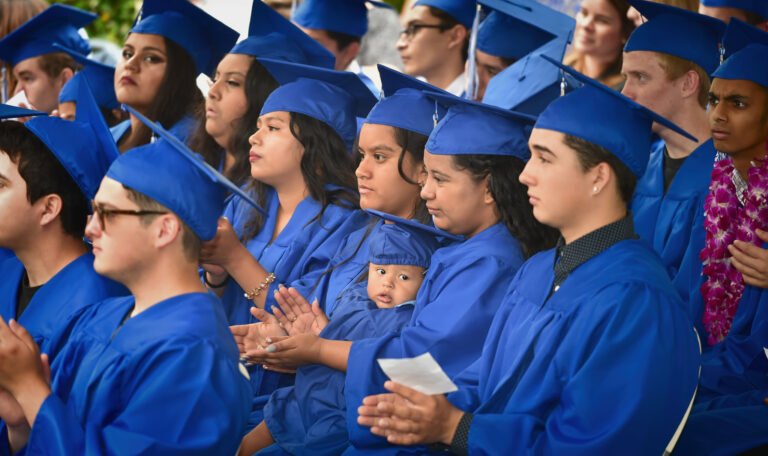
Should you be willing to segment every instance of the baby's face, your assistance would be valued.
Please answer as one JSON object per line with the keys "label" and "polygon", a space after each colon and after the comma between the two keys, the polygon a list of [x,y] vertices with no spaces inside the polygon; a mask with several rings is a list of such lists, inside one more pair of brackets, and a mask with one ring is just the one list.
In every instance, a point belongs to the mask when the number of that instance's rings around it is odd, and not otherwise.
{"label": "baby's face", "polygon": [[380,308],[391,308],[408,301],[415,299],[423,279],[424,268],[412,265],[378,265],[371,263],[369,269],[367,288],[368,296]]}

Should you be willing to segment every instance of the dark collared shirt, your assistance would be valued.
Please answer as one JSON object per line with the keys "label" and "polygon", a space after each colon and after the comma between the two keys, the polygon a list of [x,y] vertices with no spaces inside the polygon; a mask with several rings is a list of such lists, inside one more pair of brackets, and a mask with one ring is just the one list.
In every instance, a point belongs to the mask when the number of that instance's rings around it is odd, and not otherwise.
{"label": "dark collared shirt", "polygon": [[566,279],[576,268],[618,242],[629,239],[637,239],[638,237],[634,231],[632,215],[628,212],[625,217],[613,223],[604,226],[579,238],[567,245],[562,237],[558,241],[556,248],[555,261],[553,266],[555,277],[549,295],[557,291]]}

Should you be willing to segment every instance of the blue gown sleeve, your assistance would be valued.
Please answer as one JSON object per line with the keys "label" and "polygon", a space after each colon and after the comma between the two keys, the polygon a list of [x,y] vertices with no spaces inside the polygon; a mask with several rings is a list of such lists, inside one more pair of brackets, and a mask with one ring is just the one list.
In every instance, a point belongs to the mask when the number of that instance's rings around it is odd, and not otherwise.
{"label": "blue gown sleeve", "polygon": [[[247,418],[249,393],[245,379],[237,383],[232,378],[241,376],[234,364],[206,341],[196,341],[156,351],[148,355],[152,359],[130,360],[130,366],[118,365],[104,371],[98,382],[101,388],[108,388],[115,400],[110,403],[91,404],[88,416],[79,417],[70,403],[66,403],[54,394],[49,395],[38,412],[26,449],[27,455],[101,454],[114,453],[130,448],[131,453],[149,455],[183,454],[196,455],[230,455],[236,452]],[[83,388],[82,383],[76,383],[75,387]]]}

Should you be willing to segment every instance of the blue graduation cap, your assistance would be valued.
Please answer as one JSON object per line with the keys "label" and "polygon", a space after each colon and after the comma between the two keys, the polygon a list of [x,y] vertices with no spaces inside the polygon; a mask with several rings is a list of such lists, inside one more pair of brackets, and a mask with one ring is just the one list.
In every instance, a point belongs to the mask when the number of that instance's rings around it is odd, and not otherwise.
{"label": "blue graduation cap", "polygon": [[55,117],[37,117],[26,122],[25,126],[44,142],[78,185],[88,200],[92,199],[96,193],[101,182],[111,163],[119,156],[119,151],[85,80],[79,86],[78,100],[75,121],[69,121]]}
{"label": "blue graduation cap", "polygon": [[518,60],[555,38],[564,39],[570,43],[575,26],[575,20],[569,16],[546,6],[534,0],[481,0],[477,3],[492,8],[480,25],[477,36],[477,49],[488,54],[499,57]]}
{"label": "blue graduation cap", "polygon": [[636,8],[648,21],[641,25],[632,33],[625,46],[625,52],[640,51],[648,51],[666,53],[695,63],[701,67],[710,75],[719,65],[719,46],[720,40],[726,28],[726,24],[721,20],[684,9],[645,0],[629,0],[630,4]]}
{"label": "blue graduation cap", "polygon": [[268,59],[259,58],[260,61],[281,86],[272,92],[264,103],[261,114],[277,111],[295,112],[307,115],[325,123],[337,132],[348,148],[352,149],[357,130],[356,117],[365,118],[377,100],[361,80],[354,73]]}
{"label": "blue graduation cap", "polygon": [[726,30],[722,40],[722,53],[723,59],[727,59],[732,55],[750,44],[754,43],[768,45],[768,33],[762,30],[736,18],[732,18]]}
{"label": "blue graduation cap", "polygon": [[368,26],[366,3],[381,7],[392,8],[384,2],[368,0],[303,0],[293,14],[292,21],[302,27],[309,29],[327,30],[354,36],[361,37],[367,32]]}
{"label": "blue graduation cap", "polygon": [[750,44],[729,57],[713,74],[713,78],[736,80],[747,80],[758,84],[767,89],[768,89],[768,46],[761,44]]}
{"label": "blue graduation cap", "polygon": [[371,237],[369,245],[369,261],[374,264],[381,265],[395,264],[400,265],[412,265],[424,268],[429,268],[433,253],[441,246],[436,237],[441,236],[453,236],[433,227],[377,211],[367,211],[386,220],[394,222],[390,224],[383,224]]}
{"label": "blue graduation cap", "polygon": [[240,36],[237,32],[196,6],[187,0],[145,0],[130,33],[156,34],[170,39],[187,51],[194,61],[198,71],[212,77],[219,62],[229,51]]}
{"label": "blue graduation cap", "polygon": [[764,0],[700,0],[700,3],[705,6],[714,7],[730,7],[745,10],[759,15],[768,21],[768,3]]}
{"label": "blue graduation cap", "polygon": [[513,156],[526,161],[530,156],[527,141],[532,127],[536,121],[535,117],[490,105],[435,92],[426,93],[439,104],[447,108],[447,112],[439,121],[433,130],[425,147],[429,153],[440,155],[454,155],[479,154]]}
{"label": "blue graduation cap", "polygon": [[476,2],[473,0],[418,0],[412,5],[415,6],[423,5],[433,7],[441,10],[450,15],[463,25],[469,29],[472,27],[476,11]]}
{"label": "blue graduation cap", "polygon": [[19,107],[5,104],[0,104],[0,119],[12,119],[21,117],[34,116],[47,115],[47,113],[43,112]]}
{"label": "blue graduation cap", "polygon": [[447,93],[436,87],[400,72],[382,65],[378,65],[382,83],[382,89],[385,97],[373,107],[364,122],[401,128],[428,136],[434,128],[435,102],[425,95],[424,91]]}
{"label": "blue graduation cap", "polygon": [[548,57],[542,56],[547,60],[583,83],[581,88],[554,101],[542,112],[534,128],[553,130],[578,137],[600,146],[611,152],[639,178],[645,171],[650,154],[653,122],[656,122],[696,142],[698,140],[671,122],[612,89]]}
{"label": "blue graduation cap", "polygon": [[335,64],[335,56],[329,51],[262,1],[253,1],[249,30],[249,36],[235,45],[229,52],[235,54],[244,54],[259,57],[269,58],[333,69]]}
{"label": "blue graduation cap", "polygon": [[98,15],[65,5],[54,4],[43,11],[4,37],[0,42],[0,59],[7,61],[14,65],[25,59],[49,53],[62,52],[54,47],[54,43],[58,43],[84,54],[90,53],[90,45],[78,32],[79,28],[84,27],[96,19]]}
{"label": "blue graduation cap", "polygon": [[465,237],[461,235],[455,235],[440,229],[431,224],[425,224],[415,220],[402,218],[388,213],[372,209],[367,209],[364,211],[386,221],[390,221],[409,228],[413,231],[420,231],[431,235],[455,241],[459,241],[464,240]]}
{"label": "blue graduation cap", "polygon": [[231,191],[262,213],[265,213],[252,198],[235,184],[205,162],[201,156],[190,149],[161,126],[129,107],[125,107],[133,114],[160,136],[160,140],[150,144],[131,149],[120,156],[107,171],[107,176],[157,201],[175,213],[204,241],[212,240],[216,233],[218,220],[224,209],[225,194],[227,190]]}
{"label": "blue graduation cap", "polygon": [[568,40],[559,38],[549,42],[542,47],[506,68],[489,81],[482,101],[484,103],[527,114],[537,116],[554,100],[563,94],[581,86],[577,81],[542,59],[540,55],[554,56],[558,61],[562,58],[568,45]]}
{"label": "blue graduation cap", "polygon": [[114,87],[114,76],[115,68],[97,61],[89,59],[84,55],[78,53],[71,49],[55,44],[54,46],[60,50],[70,55],[76,62],[84,67],[70,79],[62,88],[59,95],[59,103],[72,101],[77,102],[79,84],[81,79],[87,78],[89,86],[98,106],[109,109],[120,109],[120,104],[116,98]]}

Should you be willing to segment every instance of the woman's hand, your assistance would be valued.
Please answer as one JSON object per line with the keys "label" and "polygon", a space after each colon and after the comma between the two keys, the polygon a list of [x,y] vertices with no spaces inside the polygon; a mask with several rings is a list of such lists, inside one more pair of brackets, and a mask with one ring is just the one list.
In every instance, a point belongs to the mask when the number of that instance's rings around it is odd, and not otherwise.
{"label": "woman's hand", "polygon": [[203,243],[200,256],[200,262],[206,270],[211,272],[211,279],[220,277],[221,270],[217,270],[209,265],[219,266],[228,271],[229,267],[236,258],[245,248],[241,243],[232,225],[225,217],[221,217],[218,221],[217,231],[215,237],[210,241]]}
{"label": "woman's hand", "polygon": [[459,423],[464,412],[456,408],[442,395],[427,395],[392,381],[387,381],[383,386],[393,394],[382,394],[369,396],[363,399],[363,405],[358,408],[358,424],[371,427],[372,434],[383,436],[392,444],[405,445],[425,444],[439,442],[450,445]]}
{"label": "woman's hand", "polygon": [[272,311],[289,335],[296,335],[306,333],[310,333],[315,335],[319,335],[323,328],[327,325],[329,320],[325,313],[320,308],[319,303],[316,298],[311,305],[295,288],[287,288],[280,286],[275,292],[275,299],[281,309],[273,306]]}
{"label": "woman's hand", "polygon": [[257,323],[229,326],[239,350],[241,357],[248,358],[252,356],[256,356],[263,352],[264,348],[270,344],[269,339],[273,337],[281,336],[285,336],[286,332],[280,326],[276,318],[263,310],[252,306],[251,311],[254,316],[263,322]]}
{"label": "woman's hand", "polygon": [[294,369],[301,366],[317,363],[319,359],[319,353],[323,339],[322,339],[311,333],[305,333],[293,336],[271,337],[267,339],[268,343],[265,349],[261,350],[249,357],[249,361],[260,364],[264,364],[266,368],[271,370],[286,369]]}

